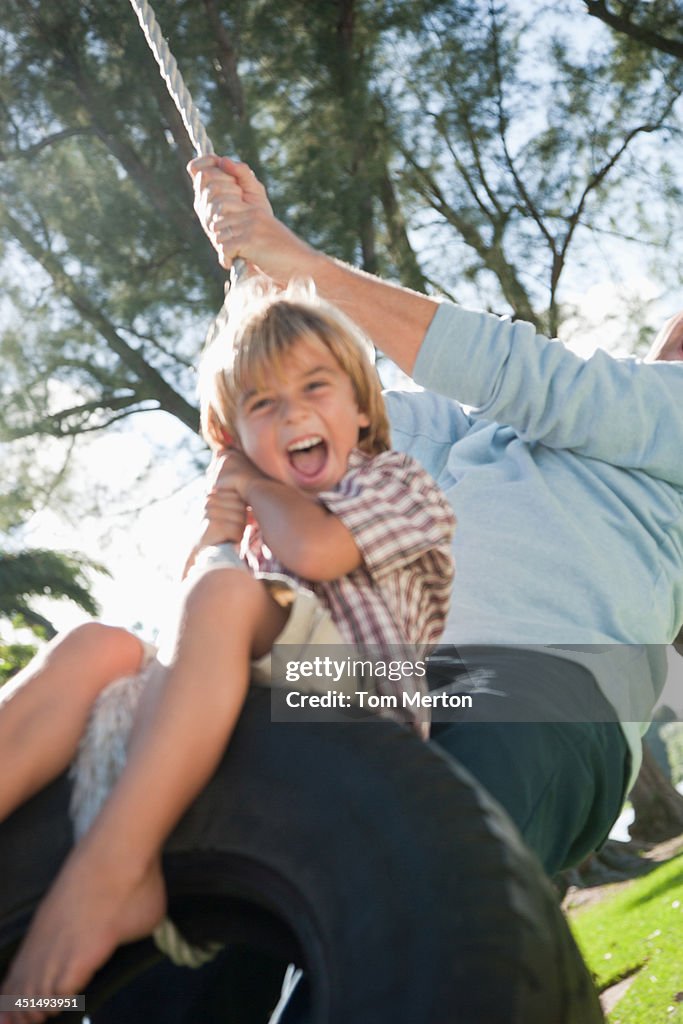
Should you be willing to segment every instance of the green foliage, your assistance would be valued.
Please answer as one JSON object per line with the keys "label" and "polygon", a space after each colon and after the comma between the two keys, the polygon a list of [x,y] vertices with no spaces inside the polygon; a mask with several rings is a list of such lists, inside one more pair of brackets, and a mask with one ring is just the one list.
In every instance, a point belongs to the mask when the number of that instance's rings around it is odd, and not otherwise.
{"label": "green foliage", "polygon": [[679,722],[671,722],[661,726],[661,735],[666,745],[669,763],[671,768],[671,777],[674,785],[678,785],[683,779],[683,723]]}
{"label": "green foliage", "polygon": [[97,613],[97,605],[90,593],[90,586],[85,573],[86,567],[104,572],[102,567],[72,555],[47,550],[35,549],[16,553],[0,553],[0,618],[7,620],[16,628],[26,627],[42,638],[48,638],[56,634],[51,622],[31,606],[31,598],[42,597],[71,600],[90,615]]}
{"label": "green foliage", "polygon": [[[524,14],[524,4],[483,0],[256,0],[247,4],[156,0],[156,13],[218,150],[246,157],[267,182],[277,214],[312,242],[343,258],[418,288],[458,295],[471,284],[482,304],[513,311],[554,334],[563,322],[563,283],[597,233],[667,240],[666,263],[659,268],[665,283],[680,271],[680,131],[676,103],[682,83],[681,68],[666,57],[635,60],[629,42],[586,15],[578,46],[576,4],[558,0]],[[143,411],[162,410],[196,429],[193,367],[209,320],[222,300],[224,277],[192,211],[190,183],[184,169],[192,148],[129,5],[70,0],[5,0],[0,17],[0,236],[0,267],[5,285],[0,305],[1,441],[50,436],[65,441]],[[666,154],[646,143],[653,138],[670,139]],[[665,0],[649,5],[665,13]]]}
{"label": "green foliage", "polygon": [[0,636],[0,686],[4,683],[29,662],[38,649],[34,645],[19,643],[5,643]]}
{"label": "green foliage", "polygon": [[653,1024],[660,1021],[683,1022],[683,975],[680,952],[683,939],[683,854],[634,882],[597,905],[577,913],[572,922],[572,929],[583,955],[600,991],[633,974],[638,975],[607,1019],[614,1024]]}

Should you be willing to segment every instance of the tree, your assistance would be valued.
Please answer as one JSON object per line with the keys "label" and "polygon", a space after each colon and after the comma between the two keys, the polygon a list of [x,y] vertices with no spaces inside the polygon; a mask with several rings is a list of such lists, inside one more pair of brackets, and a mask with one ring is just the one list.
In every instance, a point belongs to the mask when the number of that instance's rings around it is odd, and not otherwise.
{"label": "tree", "polygon": [[679,794],[664,775],[647,743],[643,747],[643,762],[635,785],[630,795],[635,814],[635,818],[630,830],[632,838],[654,842],[658,842],[683,834],[683,796]]}
{"label": "tree", "polygon": [[39,596],[69,599],[91,615],[96,615],[97,605],[91,595],[89,585],[84,575],[84,568],[88,563],[84,559],[62,553],[47,550],[36,549],[15,553],[0,553],[0,616],[10,620],[16,625],[21,625],[50,637],[54,636],[56,632],[50,621],[30,606],[30,599]]}
{"label": "tree", "polygon": [[[59,600],[69,599],[90,615],[95,615],[98,609],[84,571],[88,567],[103,571],[101,567],[80,557],[47,550],[35,549],[14,553],[0,552],[0,621],[4,620],[15,628],[27,628],[40,640],[49,639],[57,633],[50,621],[32,606],[32,598],[47,597]],[[18,642],[4,642],[0,636],[0,684],[27,662],[37,649],[34,645]]]}
{"label": "tree", "polygon": [[[191,208],[189,183],[178,160],[192,155],[139,32],[130,24],[129,9],[97,12],[99,40],[93,24],[95,12],[80,4],[17,3],[8,6],[5,32],[3,109],[7,118],[2,146],[4,182],[15,200],[0,211],[9,256],[20,248],[32,263],[42,294],[20,282],[11,295],[19,316],[16,329],[3,332],[4,357],[16,370],[4,389],[12,398],[8,406],[7,435],[17,437],[38,432],[64,436],[104,426],[139,409],[160,408],[194,428],[197,420],[186,379],[188,361],[179,345],[167,352],[162,341],[172,318],[179,333],[184,319],[211,293],[214,303],[222,296],[222,275],[212,259]],[[163,114],[142,131],[134,104],[155,107]],[[136,76],[122,59],[120,31],[134,59],[143,58]],[[163,130],[175,131],[181,143],[169,148]],[[137,150],[146,146],[147,163]],[[163,173],[164,188],[154,178]]]}
{"label": "tree", "polygon": [[[266,178],[278,213],[299,232],[336,255],[411,284],[460,295],[470,281],[481,301],[501,311],[507,309],[556,334],[566,313],[562,285],[592,231],[642,237],[652,228],[654,152],[645,146],[647,137],[673,135],[682,76],[676,67],[632,67],[629,77],[615,73],[623,64],[612,36],[604,32],[585,53],[572,46],[573,19],[558,5],[546,27],[522,20],[506,5],[487,0],[395,0],[295,0],[284,6],[269,0],[225,9],[212,0],[198,4],[160,0],[154,7],[219,148],[245,154]],[[51,436],[67,441],[143,412],[162,411],[188,426],[188,445],[197,421],[192,370],[208,320],[222,300],[223,276],[192,212],[190,186],[183,167],[192,150],[129,6],[67,0],[6,0],[0,22],[0,183],[11,200],[0,205],[6,322],[0,340],[3,364],[1,437],[16,441]],[[540,31],[546,51],[541,73],[537,57]],[[639,180],[647,183],[647,203],[636,193]]]}
{"label": "tree", "polygon": [[17,643],[4,643],[0,637],[0,686],[29,663],[37,651],[37,647],[33,644]]}
{"label": "tree", "polygon": [[602,21],[615,31],[623,34],[646,47],[655,49],[680,60],[683,59],[683,33],[681,33],[681,10],[678,0],[620,0],[584,0],[588,14]]}
{"label": "tree", "polygon": [[477,282],[487,271],[494,274],[507,305],[515,314],[555,336],[565,315],[561,300],[561,281],[581,235],[589,230],[627,234],[623,204],[618,215],[610,200],[627,192],[626,181],[640,176],[636,150],[642,137],[661,131],[669,120],[680,89],[680,79],[632,74],[629,80],[614,73],[620,66],[611,44],[597,46],[578,56],[571,32],[556,29],[546,41],[548,77],[533,72],[523,45],[531,25],[517,26],[503,6],[490,3],[488,19],[483,22],[469,61],[456,31],[444,31],[446,60],[460,71],[447,74],[440,96],[431,90],[443,57],[428,49],[419,59],[420,107],[413,124],[416,133],[425,110],[432,125],[431,162],[407,156],[414,168],[414,186],[427,203],[460,233],[469,250],[469,271]]}
{"label": "tree", "polygon": [[[643,744],[643,760],[639,774],[630,796],[634,812],[634,821],[630,828],[632,838],[655,842],[661,841],[683,833],[683,796],[678,793],[672,782],[670,765],[666,771],[657,756],[652,739],[654,733],[658,738],[662,722],[675,722],[675,714],[667,707],[662,707],[655,716]],[[679,654],[683,654],[683,625],[673,643]]]}

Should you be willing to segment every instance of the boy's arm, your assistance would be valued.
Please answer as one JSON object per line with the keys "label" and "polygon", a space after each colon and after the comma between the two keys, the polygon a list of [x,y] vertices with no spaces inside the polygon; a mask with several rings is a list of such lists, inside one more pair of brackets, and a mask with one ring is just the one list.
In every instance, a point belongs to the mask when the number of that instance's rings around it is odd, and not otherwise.
{"label": "boy's arm", "polygon": [[264,478],[253,483],[248,492],[247,501],[253,510],[266,543],[276,558],[288,569],[299,577],[313,581],[333,580],[348,574],[361,564],[362,558],[350,531],[318,501],[279,482]]}
{"label": "boy's arm", "polygon": [[332,580],[347,574],[360,565],[362,557],[350,531],[316,499],[262,474],[240,451],[230,451],[221,457],[215,485],[217,490],[226,487],[232,488],[253,511],[266,544],[276,558],[290,571],[301,578],[316,581]]}

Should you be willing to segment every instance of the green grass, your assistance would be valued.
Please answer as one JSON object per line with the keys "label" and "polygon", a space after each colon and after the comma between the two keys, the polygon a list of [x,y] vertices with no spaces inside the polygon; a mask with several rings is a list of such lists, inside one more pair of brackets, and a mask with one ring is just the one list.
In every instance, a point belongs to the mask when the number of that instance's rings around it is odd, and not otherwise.
{"label": "green grass", "polygon": [[683,854],[675,858],[593,906],[572,914],[571,928],[600,992],[627,976],[638,972],[630,987],[607,1017],[610,1024],[683,1024]]}

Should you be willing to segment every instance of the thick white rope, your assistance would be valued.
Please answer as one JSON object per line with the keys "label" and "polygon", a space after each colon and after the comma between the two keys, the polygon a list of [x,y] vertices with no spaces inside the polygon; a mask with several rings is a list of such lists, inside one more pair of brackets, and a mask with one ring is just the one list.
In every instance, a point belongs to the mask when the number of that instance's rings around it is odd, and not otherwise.
{"label": "thick white rope", "polygon": [[[164,37],[151,5],[145,0],[130,0],[148,44],[156,60],[170,95],[176,105],[197,155],[201,156],[214,153],[214,148],[202,121],[199,112],[183,79],[175,59]],[[230,271],[230,286],[234,285],[245,273],[245,262],[238,258],[233,261]]]}
{"label": "thick white rope", "polygon": [[147,0],[130,0],[150,48],[157,62],[162,76],[166,83],[169,92],[182,118],[197,155],[205,155],[214,153],[213,146],[200,117],[198,110],[181,75],[176,61],[163,35],[153,10]]}

